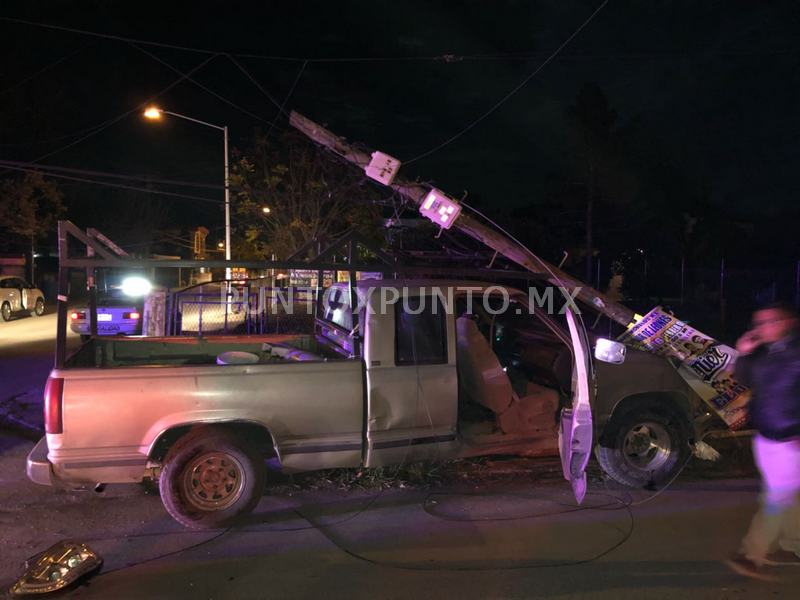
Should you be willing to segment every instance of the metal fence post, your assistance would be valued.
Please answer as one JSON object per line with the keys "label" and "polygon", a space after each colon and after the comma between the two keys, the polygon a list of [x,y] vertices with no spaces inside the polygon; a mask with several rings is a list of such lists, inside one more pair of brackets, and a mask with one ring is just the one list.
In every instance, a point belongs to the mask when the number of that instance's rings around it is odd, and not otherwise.
{"label": "metal fence post", "polygon": [[225,309],[223,330],[226,335],[228,332],[228,315],[231,304],[231,291],[230,282],[225,282],[229,285],[226,286]]}

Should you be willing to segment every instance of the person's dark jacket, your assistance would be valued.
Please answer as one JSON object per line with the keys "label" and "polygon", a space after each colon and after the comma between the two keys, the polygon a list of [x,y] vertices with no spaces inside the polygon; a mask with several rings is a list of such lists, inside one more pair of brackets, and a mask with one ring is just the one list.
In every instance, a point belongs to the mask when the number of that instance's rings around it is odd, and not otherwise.
{"label": "person's dark jacket", "polygon": [[737,380],[751,388],[752,396],[749,407],[752,426],[763,436],[769,439],[778,441],[800,437],[800,336],[796,335],[768,347],[764,345],[751,354],[740,356],[736,361],[734,375]]}

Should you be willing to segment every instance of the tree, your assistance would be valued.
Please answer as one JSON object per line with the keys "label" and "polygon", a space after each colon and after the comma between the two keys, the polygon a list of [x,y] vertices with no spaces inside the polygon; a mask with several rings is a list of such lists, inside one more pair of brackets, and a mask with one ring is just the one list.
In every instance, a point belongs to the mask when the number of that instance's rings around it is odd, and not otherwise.
{"label": "tree", "polygon": [[321,237],[334,237],[353,227],[358,227],[362,235],[377,237],[379,214],[373,203],[376,194],[371,184],[361,175],[296,133],[288,132],[275,143],[258,133],[252,148],[237,159],[232,170],[231,183],[235,198],[232,202],[235,231],[233,253],[239,259],[269,259],[273,254],[280,259],[288,257],[308,241]]}
{"label": "tree", "polygon": [[57,220],[65,210],[62,200],[63,196],[55,183],[44,178],[43,174],[36,172],[29,172],[22,177],[4,181],[0,187],[0,228],[17,237],[29,246],[31,254],[31,280],[34,280],[34,257],[36,241],[54,231]]}

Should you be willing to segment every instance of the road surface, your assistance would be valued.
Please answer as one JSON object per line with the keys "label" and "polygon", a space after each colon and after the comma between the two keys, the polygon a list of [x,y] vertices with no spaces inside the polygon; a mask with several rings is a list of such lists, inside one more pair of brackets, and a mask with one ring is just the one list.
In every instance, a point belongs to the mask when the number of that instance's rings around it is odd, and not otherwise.
{"label": "road surface", "polygon": [[[34,441],[0,430],[0,591],[9,588],[23,560],[64,537],[87,542],[105,558],[102,572],[66,596],[71,598],[130,599],[370,598],[486,598],[633,599],[686,598],[727,599],[796,598],[800,583],[800,568],[783,568],[783,582],[769,583],[747,580],[729,572],[721,561],[735,550],[755,507],[758,484],[753,478],[721,478],[711,468],[704,477],[688,474],[658,496],[644,491],[631,492],[594,479],[584,508],[576,510],[552,460],[531,461],[529,472],[506,481],[470,481],[431,492],[418,489],[390,489],[383,492],[298,489],[284,484],[265,495],[250,522],[226,531],[194,532],[182,529],[167,516],[156,493],[139,486],[109,486],[104,493],[59,491],[29,483],[24,472],[25,458]],[[0,324],[0,372],[5,408],[29,401],[22,413],[32,419],[41,414],[40,390],[51,364],[55,323],[53,315]]]}
{"label": "road surface", "polygon": [[[4,424],[9,427],[8,416],[16,423],[21,421],[30,425],[34,428],[42,428],[42,413],[41,408],[42,394],[49,370],[53,367],[56,329],[56,317],[52,307],[48,306],[50,312],[41,317],[29,316],[17,317],[8,322],[0,322],[0,427]],[[68,348],[76,347],[79,342],[79,335],[68,332]]]}

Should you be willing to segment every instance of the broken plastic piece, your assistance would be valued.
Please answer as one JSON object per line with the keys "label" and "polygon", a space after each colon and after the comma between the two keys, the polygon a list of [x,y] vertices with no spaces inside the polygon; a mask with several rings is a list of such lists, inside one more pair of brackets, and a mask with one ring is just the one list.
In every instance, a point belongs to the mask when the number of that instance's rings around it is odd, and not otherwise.
{"label": "broken plastic piece", "polygon": [[99,555],[85,544],[69,540],[61,540],[43,552],[27,560],[24,566],[25,572],[9,591],[14,596],[19,596],[50,593],[65,588],[81,578],[94,572],[102,566],[103,560]]}
{"label": "broken plastic piece", "polygon": [[705,442],[699,441],[693,445],[692,451],[694,456],[702,460],[711,461],[716,461],[721,458],[721,454],[714,448]]}

